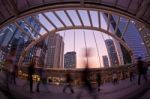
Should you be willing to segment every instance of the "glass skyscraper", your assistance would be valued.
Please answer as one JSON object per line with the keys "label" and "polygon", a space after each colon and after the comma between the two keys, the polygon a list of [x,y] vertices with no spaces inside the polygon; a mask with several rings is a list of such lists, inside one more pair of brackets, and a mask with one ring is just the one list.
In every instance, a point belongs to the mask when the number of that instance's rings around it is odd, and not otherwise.
{"label": "glass skyscraper", "polygon": [[105,56],[102,56],[104,68],[105,68],[109,67],[109,63],[108,58],[105,54]]}
{"label": "glass skyscraper", "polygon": [[119,62],[116,50],[114,43],[112,39],[107,39],[106,38],[105,43],[107,49],[110,62],[110,66],[120,65],[119,64]]}
{"label": "glass skyscraper", "polygon": [[[147,51],[141,36],[138,30],[135,25],[135,22],[133,21],[131,21],[128,26],[128,28],[124,34],[123,37],[124,40],[131,49],[132,50],[134,59],[137,59],[138,57],[142,57],[144,60],[147,56]],[[127,20],[125,18],[121,18],[120,21],[120,23],[118,27],[120,27],[117,29],[119,29],[122,34],[122,30],[123,31],[126,24],[127,24]],[[114,20],[117,21],[115,18],[114,16]]]}
{"label": "glass skyscraper", "polygon": [[73,52],[67,52],[64,56],[64,68],[76,68],[76,52],[72,51]]}
{"label": "glass skyscraper", "polygon": [[[0,30],[1,34],[0,32],[1,36],[0,34],[0,40],[1,50],[2,48],[4,52],[7,53],[11,48],[15,47],[17,51],[16,56],[16,60],[14,61],[18,62],[21,54],[25,47],[27,47],[27,42],[31,40],[30,39],[27,35],[23,33],[17,28],[16,27],[15,25],[10,24],[10,25],[6,27],[1,31]],[[38,34],[32,30],[32,29],[28,27],[28,24],[29,24],[38,32],[40,32],[41,28],[39,24],[37,23],[36,22],[32,17],[28,17],[24,19],[25,20],[29,23],[27,24],[22,20],[20,21],[18,21],[19,26],[27,33],[33,37],[33,38],[38,36]],[[32,58],[31,54],[27,54],[30,55],[26,57],[30,57],[30,59]],[[37,19],[39,19],[39,16],[34,17]],[[29,53],[33,53],[33,51],[29,51]]]}
{"label": "glass skyscraper", "polygon": [[61,36],[58,34],[53,34],[55,35],[50,35],[48,39],[47,48],[48,49],[46,53],[45,62],[46,67],[51,68],[63,68],[63,61],[64,57],[63,59],[64,55],[64,42],[62,36]]}

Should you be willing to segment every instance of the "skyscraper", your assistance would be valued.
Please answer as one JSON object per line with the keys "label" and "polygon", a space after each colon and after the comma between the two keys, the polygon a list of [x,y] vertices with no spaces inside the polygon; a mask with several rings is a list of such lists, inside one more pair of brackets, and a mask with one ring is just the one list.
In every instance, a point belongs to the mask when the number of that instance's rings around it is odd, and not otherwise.
{"label": "skyscraper", "polygon": [[58,34],[53,34],[55,35],[50,35],[48,38],[47,49],[48,49],[46,53],[46,57],[45,60],[46,58],[45,62],[45,66],[51,68],[63,68],[63,60],[64,46],[64,42],[62,37]]}
{"label": "skyscraper", "polygon": [[36,51],[34,55],[35,57],[35,59],[36,63],[35,61],[36,65],[36,66],[41,67],[45,66],[44,65],[44,61],[47,48],[46,45],[45,40],[41,42],[34,46],[36,47]]}
{"label": "skyscraper", "polygon": [[[131,49],[133,53],[133,56],[135,59],[139,57],[139,56],[143,58],[144,60],[147,56],[147,51],[141,36],[140,33],[136,27],[136,25],[134,21],[130,21],[127,29],[122,38],[122,40],[124,40]],[[121,37],[125,27],[128,21],[127,19],[122,17],[122,19],[121,17],[119,23],[118,28],[116,34],[119,37]],[[117,21],[119,19],[115,16],[110,16],[110,20],[112,28],[115,30]],[[129,61],[127,60],[131,58],[132,57],[129,57],[127,52],[125,48],[124,49],[122,45],[121,44],[121,48],[124,58],[125,58],[124,62],[125,61],[131,62]],[[108,14],[104,14],[104,15],[106,18],[106,19],[108,18]]]}
{"label": "skyscraper", "polygon": [[[26,44],[28,43],[26,43],[29,39],[29,37],[25,34],[20,31],[14,24],[10,24],[10,25],[6,27],[1,31],[0,32],[1,36],[0,34],[0,41],[1,49],[5,49],[3,50],[6,54],[12,47],[16,47],[17,51],[16,56],[16,60],[14,61],[18,62],[21,54],[24,49],[27,45]],[[23,20],[19,21],[18,20],[18,25],[27,33],[33,37],[37,37],[38,35],[39,34],[37,32],[39,32],[40,32],[41,27],[40,26],[32,17],[28,17],[25,19],[34,29],[34,30],[38,31],[34,32],[30,27],[29,29],[28,24],[26,24]],[[39,19],[39,16],[34,17],[37,19]]]}
{"label": "skyscraper", "polygon": [[105,69],[106,68],[109,67],[109,63],[108,58],[105,54],[105,56],[102,56],[103,61],[103,65]]}
{"label": "skyscraper", "polygon": [[[30,16],[31,17],[27,17],[27,18],[23,20],[26,20],[28,23],[28,24],[26,23],[26,22],[22,20],[18,22],[19,26],[27,33],[28,33],[29,36],[30,34],[33,38],[38,36],[38,33],[36,33],[39,32],[40,32],[41,28],[39,24]],[[21,32],[19,32],[21,31],[17,28],[15,32],[15,38],[17,38],[21,36],[25,39],[25,41],[29,40],[29,37],[25,34]],[[34,28],[35,31],[36,29],[37,32],[34,31],[33,30],[31,27],[30,29],[28,25],[29,23],[32,27]],[[39,20],[39,16],[38,15],[34,17],[37,18],[35,19]]]}
{"label": "skyscraper", "polygon": [[72,51],[73,52],[67,52],[64,57],[64,68],[76,68],[76,52]]}
{"label": "skyscraper", "polygon": [[[16,62],[18,62],[21,54],[25,48],[29,45],[30,42],[31,44],[30,39],[27,35],[23,33],[17,28],[14,32],[14,36],[12,38],[10,42],[11,45],[13,45],[13,41],[17,39],[18,39],[17,46],[16,44],[17,49],[16,58]],[[24,19],[25,20],[28,22],[28,24],[23,21],[24,20],[19,21],[18,23],[23,30],[27,33],[33,37],[33,38],[38,36],[38,33],[36,33],[39,32],[40,32],[41,28],[39,24],[31,17],[26,17],[28,18]],[[36,51],[36,47],[34,45],[28,52],[25,58],[24,63],[27,64],[30,62],[34,55]],[[38,31],[37,32],[36,32],[33,31],[31,27],[30,29],[28,26],[29,23],[34,29],[34,30]],[[39,20],[39,16],[37,15],[35,18]]]}
{"label": "skyscraper", "polygon": [[5,47],[9,45],[7,44],[11,43],[9,42],[12,38],[16,29],[15,25],[11,24],[10,25],[6,27],[1,31],[0,32],[0,43],[1,47]]}
{"label": "skyscraper", "polygon": [[142,38],[143,42],[142,46],[143,45],[144,46],[145,45],[146,50],[147,48],[147,53],[149,53],[145,56],[147,56],[147,58],[145,57],[147,61],[149,59],[150,55],[150,42],[149,44],[150,40],[150,37],[149,32],[150,34],[150,29],[146,28],[143,28],[144,26],[138,23],[135,23],[135,25],[139,32]]}
{"label": "skyscraper", "polygon": [[106,38],[105,43],[107,49],[110,62],[111,67],[112,66],[117,65],[119,65],[119,62],[116,50],[114,43],[112,39],[107,39]]}
{"label": "skyscraper", "polygon": [[[137,59],[139,56],[143,58],[143,59],[147,59],[146,58],[148,54],[145,46],[141,36],[138,30],[135,25],[135,22],[133,21],[132,20],[129,24],[128,28],[125,34],[124,33],[124,37],[125,41],[132,50],[134,58]],[[121,20],[122,25],[123,24],[123,20]]]}
{"label": "skyscraper", "polygon": [[[118,42],[119,43],[116,43],[117,41],[115,42],[115,46],[116,45],[119,57],[120,64],[121,64],[125,63],[123,64],[130,63],[131,63],[131,57],[127,49],[122,45]],[[115,31],[115,29],[117,25],[117,18],[119,17],[113,16],[110,15],[110,27],[109,31],[111,32]],[[123,31],[123,29],[117,28],[116,35],[120,38],[122,34],[121,35],[121,31]],[[103,15],[106,22],[107,22],[108,18],[108,14],[106,13],[103,14]],[[124,41],[124,38],[121,39]],[[120,24],[119,25],[120,27]]]}
{"label": "skyscraper", "polygon": [[16,47],[16,58],[15,62],[18,62],[21,54],[25,47],[24,44],[25,46],[25,42],[23,37],[19,37],[18,39],[14,39],[14,41],[12,43],[12,47]]}

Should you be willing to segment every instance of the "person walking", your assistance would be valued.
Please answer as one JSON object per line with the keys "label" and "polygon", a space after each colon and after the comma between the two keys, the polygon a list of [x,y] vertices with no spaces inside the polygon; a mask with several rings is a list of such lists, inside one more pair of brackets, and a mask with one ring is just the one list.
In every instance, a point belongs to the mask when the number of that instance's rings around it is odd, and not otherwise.
{"label": "person walking", "polygon": [[146,82],[147,80],[146,71],[147,71],[145,67],[144,66],[144,62],[141,57],[138,57],[137,65],[138,75],[138,85],[142,84],[141,83],[141,76],[143,76]]}
{"label": "person walking", "polygon": [[16,78],[18,75],[18,67],[16,63],[13,67],[12,78],[14,84],[16,85]]}
{"label": "person walking", "polygon": [[39,92],[40,92],[40,85],[42,84],[49,93],[49,90],[47,84],[47,77],[45,72],[47,71],[44,71],[44,68],[40,68],[39,67],[38,72],[40,79],[37,83],[37,87],[36,91]]}
{"label": "person walking", "polygon": [[[83,70],[81,79],[82,81],[82,89],[86,91],[91,98],[92,96],[92,99],[97,99],[97,97],[94,89],[93,88],[89,78],[90,76],[90,71],[88,66],[87,64],[84,70]],[[80,91],[79,94],[78,94],[76,99],[82,99],[82,97],[83,91]]]}
{"label": "person walking", "polygon": [[70,89],[71,93],[75,93],[74,92],[72,85],[71,85],[73,80],[72,79],[69,73],[70,72],[66,73],[65,77],[66,75],[66,83],[63,89],[63,93],[65,93],[67,88]]}
{"label": "person walking", "polygon": [[32,77],[35,71],[34,65],[34,61],[32,60],[28,68],[28,79],[30,88],[30,92],[33,93],[33,78]]}
{"label": "person walking", "polygon": [[11,48],[10,52],[7,56],[4,64],[5,65],[4,69],[6,78],[5,81],[7,87],[9,87],[9,84],[12,83],[13,83],[13,70],[15,59],[16,52],[16,48]]}
{"label": "person walking", "polygon": [[118,84],[118,80],[117,75],[116,73],[113,73],[113,83],[114,85]]}
{"label": "person walking", "polygon": [[102,90],[100,89],[101,83],[101,73],[97,73],[96,78],[96,79],[98,90],[98,91]]}

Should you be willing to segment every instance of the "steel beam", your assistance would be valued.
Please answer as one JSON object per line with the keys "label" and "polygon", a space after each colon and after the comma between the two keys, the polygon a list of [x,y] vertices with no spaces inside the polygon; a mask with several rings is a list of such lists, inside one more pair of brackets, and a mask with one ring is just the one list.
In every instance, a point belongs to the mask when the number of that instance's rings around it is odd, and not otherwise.
{"label": "steel beam", "polygon": [[28,24],[30,23],[25,20],[27,19],[22,19],[27,25],[31,27],[31,29],[35,32],[40,36],[43,36],[36,30],[35,29],[32,25]]}
{"label": "steel beam", "polygon": [[87,10],[88,17],[90,22],[90,26],[93,27],[92,20],[90,13],[90,12],[91,11]]}
{"label": "steel beam", "polygon": [[118,19],[117,20],[117,21],[114,33],[115,35],[117,32],[120,20],[120,15]]}
{"label": "steel beam", "polygon": [[29,8],[30,6],[30,4],[28,0],[25,0],[28,6]]}
{"label": "steel beam", "polygon": [[66,10],[64,10],[65,13],[72,25],[72,26],[76,26],[75,25],[71,18]]}
{"label": "steel beam", "polygon": [[150,0],[143,0],[143,1],[140,7],[139,8],[138,12],[136,13],[136,17],[140,18],[141,17],[142,17],[148,8],[150,3]]}
{"label": "steel beam", "polygon": [[8,4],[10,6],[9,10],[16,16],[18,16],[19,12],[19,9],[18,11],[17,6],[13,0],[5,0]]}
{"label": "steel beam", "polygon": [[66,25],[59,16],[54,10],[53,13],[57,18],[63,25],[64,27],[68,27]]}
{"label": "steel beam", "polygon": [[99,28],[101,28],[101,14],[98,10],[98,20]]}
{"label": "steel beam", "polygon": [[81,15],[80,15],[78,10],[75,10],[80,21],[82,26],[84,26],[84,24],[82,20]]}
{"label": "steel beam", "polygon": [[35,16],[31,16],[38,24],[39,22],[39,25],[45,29],[48,34],[49,31],[40,21],[35,18]]}
{"label": "steel beam", "polygon": [[107,25],[107,31],[109,31],[110,23],[110,16],[111,16],[108,12],[108,16]]}
{"label": "steel beam", "polygon": [[115,8],[118,2],[118,0],[116,0],[114,4]]}
{"label": "steel beam", "polygon": [[28,34],[25,30],[20,27],[21,26],[17,24],[19,23],[15,22],[13,23],[15,24],[17,28],[19,28],[20,31],[26,35],[31,39],[33,39],[33,38],[30,34],[29,32]]}
{"label": "steel beam", "polygon": [[80,0],[80,3],[83,8],[84,5],[84,0]]}
{"label": "steel beam", "polygon": [[130,22],[130,20],[128,20],[128,21],[124,28],[121,38],[122,39],[124,35],[125,34]]}
{"label": "steel beam", "polygon": [[44,14],[46,13],[41,13],[52,26],[56,29],[57,29],[57,26]]}

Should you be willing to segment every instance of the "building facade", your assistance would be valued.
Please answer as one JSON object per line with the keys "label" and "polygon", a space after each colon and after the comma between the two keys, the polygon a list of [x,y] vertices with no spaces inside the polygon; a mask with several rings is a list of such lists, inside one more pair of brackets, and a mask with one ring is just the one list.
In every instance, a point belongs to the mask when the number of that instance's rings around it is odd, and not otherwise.
{"label": "building facade", "polygon": [[[122,66],[122,64],[131,63],[131,57],[127,49],[117,41],[115,40],[114,39],[117,50],[119,58],[119,61]],[[118,17],[114,16],[111,16],[110,14],[110,25],[109,30],[110,32],[114,32],[117,25],[117,21]],[[116,35],[120,38],[122,35],[121,31],[123,31],[123,29],[117,28]],[[107,22],[108,18],[108,14],[106,13],[104,13],[103,16],[106,22]],[[120,22],[119,24],[118,28],[120,26]],[[122,39],[124,41],[125,41],[123,37]]]}
{"label": "building facade", "polygon": [[58,34],[53,34],[55,35],[51,35],[48,37],[47,48],[46,56],[45,61],[45,66],[49,68],[63,68],[63,60],[64,54],[63,56],[64,52],[64,42],[62,37]]}
{"label": "building facade", "polygon": [[[21,54],[23,51],[25,47],[28,47],[26,46],[30,43],[27,43],[31,40],[30,39],[26,34],[21,32],[15,25],[11,24],[10,25],[6,27],[1,31],[0,32],[1,36],[0,34],[0,41],[1,49],[3,49],[3,51],[7,54],[11,49],[12,48],[16,48],[17,52],[16,50],[16,58],[15,62],[18,62]],[[25,20],[28,22],[28,24],[26,23],[22,20],[17,22],[19,23],[18,24],[27,34],[32,36],[33,38],[38,36],[38,33],[37,32],[41,32],[40,31],[41,27],[40,26],[32,17],[28,17],[24,19]],[[29,52],[30,54],[26,54],[30,56],[26,56],[29,57],[30,57],[30,60],[26,59],[29,62],[31,59],[31,52],[33,54],[34,51],[32,51],[37,49],[34,48],[30,51]],[[36,33],[35,30],[34,32],[31,28],[30,29],[28,25],[29,24],[37,31]],[[39,20],[39,16],[34,17]],[[24,61],[26,62],[28,62],[26,61]]]}
{"label": "building facade", "polygon": [[[133,54],[133,58],[136,59],[139,57],[142,57],[144,60],[147,56],[147,51],[141,36],[139,30],[138,32],[138,28],[136,26],[134,21],[130,21],[128,25],[128,27],[126,31],[123,35],[123,39],[126,43],[131,49]],[[120,21],[118,28],[119,30],[117,31],[120,31],[120,35],[122,33],[126,25],[128,20],[124,18],[121,18]],[[117,20],[114,16],[114,19],[117,23]]]}
{"label": "building facade", "polygon": [[10,25],[6,27],[1,31],[0,32],[0,43],[1,47],[7,47],[9,45],[10,41],[10,39],[11,41],[14,35],[16,30],[16,26],[12,24],[10,24]]}
{"label": "building facade", "polygon": [[109,61],[107,56],[105,55],[106,56],[102,56],[103,62],[103,64],[104,68],[108,68],[109,66]]}
{"label": "building facade", "polygon": [[76,68],[76,52],[72,51],[73,52],[67,52],[64,56],[64,68]]}
{"label": "building facade", "polygon": [[112,39],[107,39],[106,38],[105,43],[107,49],[110,62],[110,66],[120,65],[119,64],[119,62],[116,50],[114,43]]}

